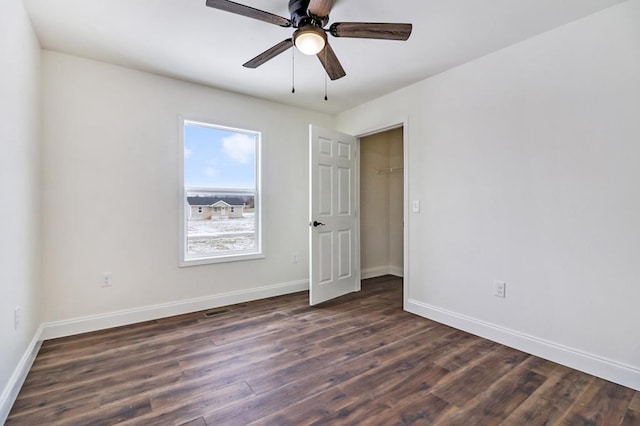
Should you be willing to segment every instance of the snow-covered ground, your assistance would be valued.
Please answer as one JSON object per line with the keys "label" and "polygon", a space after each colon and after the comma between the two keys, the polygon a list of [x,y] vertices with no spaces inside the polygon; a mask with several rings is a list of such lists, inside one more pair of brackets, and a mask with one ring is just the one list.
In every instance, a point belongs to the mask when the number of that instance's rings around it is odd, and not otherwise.
{"label": "snow-covered ground", "polygon": [[204,254],[208,253],[246,250],[255,247],[255,229],[254,212],[250,213],[244,213],[244,217],[240,218],[214,218],[210,220],[192,221],[187,221],[187,237],[188,241],[187,254]]}

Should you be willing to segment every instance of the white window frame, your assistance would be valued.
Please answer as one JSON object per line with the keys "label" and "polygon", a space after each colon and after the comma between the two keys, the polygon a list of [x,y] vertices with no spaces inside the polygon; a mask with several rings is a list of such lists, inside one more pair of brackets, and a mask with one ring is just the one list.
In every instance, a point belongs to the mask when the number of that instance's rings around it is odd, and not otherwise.
{"label": "white window frame", "polygon": [[[182,267],[258,259],[265,258],[263,232],[262,234],[264,210],[262,203],[262,160],[263,132],[256,130],[249,130],[191,120],[180,117],[178,161],[179,165],[178,188],[178,198],[179,260],[178,265]],[[188,125],[206,127],[228,131],[253,135],[256,141],[255,154],[255,166],[256,186],[255,190],[227,188],[222,189],[214,188],[185,188],[184,173],[185,127]],[[255,233],[256,245],[255,250],[231,252],[213,255],[209,254],[196,257],[187,257],[186,251],[187,247],[187,220],[189,216],[189,206],[186,199],[188,193],[212,193],[220,194],[250,194],[254,196],[255,214]]]}

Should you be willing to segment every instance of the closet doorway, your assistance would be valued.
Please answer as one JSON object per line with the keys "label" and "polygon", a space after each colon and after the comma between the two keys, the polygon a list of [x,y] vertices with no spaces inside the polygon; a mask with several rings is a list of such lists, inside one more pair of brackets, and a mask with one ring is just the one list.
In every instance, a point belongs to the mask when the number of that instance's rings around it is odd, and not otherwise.
{"label": "closet doorway", "polygon": [[360,236],[361,258],[361,278],[365,279],[389,274],[401,277],[404,275],[404,261],[403,257],[404,245],[403,227],[404,215],[404,165],[403,126],[360,137]]}

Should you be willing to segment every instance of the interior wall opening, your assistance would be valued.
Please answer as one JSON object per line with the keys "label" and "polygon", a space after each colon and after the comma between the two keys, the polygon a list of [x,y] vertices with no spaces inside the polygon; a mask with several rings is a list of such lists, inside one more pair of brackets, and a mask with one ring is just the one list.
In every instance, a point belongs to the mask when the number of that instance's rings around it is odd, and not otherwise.
{"label": "interior wall opening", "polygon": [[404,275],[403,249],[404,181],[403,128],[400,127],[360,137],[360,199],[361,277],[365,279],[389,274],[401,277]]}

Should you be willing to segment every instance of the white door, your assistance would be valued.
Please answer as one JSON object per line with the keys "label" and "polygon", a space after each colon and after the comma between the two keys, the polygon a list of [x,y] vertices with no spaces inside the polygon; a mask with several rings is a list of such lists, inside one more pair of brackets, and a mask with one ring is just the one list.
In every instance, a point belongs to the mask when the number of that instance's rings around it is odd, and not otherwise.
{"label": "white door", "polygon": [[348,293],[360,290],[360,261],[359,226],[357,216],[357,179],[358,165],[356,159],[356,141],[355,137],[310,125],[310,305],[315,305]]}

